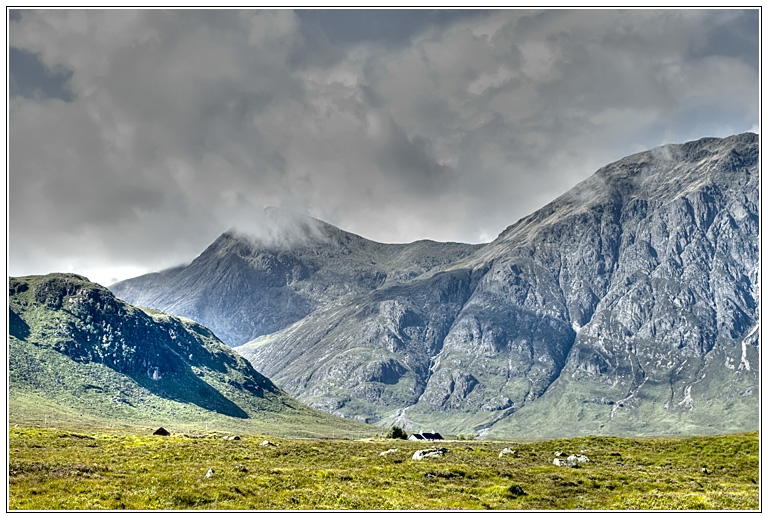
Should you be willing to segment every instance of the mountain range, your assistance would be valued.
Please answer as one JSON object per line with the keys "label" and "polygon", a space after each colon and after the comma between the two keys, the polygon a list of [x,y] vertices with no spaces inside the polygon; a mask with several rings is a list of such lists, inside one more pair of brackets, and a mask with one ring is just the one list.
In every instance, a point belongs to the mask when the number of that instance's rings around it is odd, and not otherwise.
{"label": "mountain range", "polygon": [[317,409],[378,425],[437,429],[450,433],[472,432],[481,436],[566,436],[586,434],[718,433],[759,427],[759,137],[749,133],[722,139],[708,138],[680,145],[668,145],[630,156],[607,166],[548,205],[504,230],[491,244],[479,245],[422,241],[409,244],[379,244],[314,219],[274,209],[266,211],[274,226],[265,234],[225,233],[189,265],[117,283],[110,290],[127,301],[193,319],[208,327],[285,391]]}

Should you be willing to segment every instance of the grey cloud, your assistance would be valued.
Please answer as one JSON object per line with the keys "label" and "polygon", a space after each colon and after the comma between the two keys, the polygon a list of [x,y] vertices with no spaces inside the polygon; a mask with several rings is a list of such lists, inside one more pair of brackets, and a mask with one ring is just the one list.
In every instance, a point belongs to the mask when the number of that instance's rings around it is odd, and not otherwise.
{"label": "grey cloud", "polygon": [[[191,259],[224,230],[234,227],[264,234],[263,207],[276,206],[304,213],[377,241],[410,241],[421,238],[477,242],[493,239],[502,229],[557,196],[610,161],[664,143],[745,131],[758,123],[756,56],[759,26],[753,13],[742,11],[516,11],[437,13],[405,11],[354,13],[294,11],[27,11],[9,26],[11,46],[37,59],[45,71],[66,71],[72,98],[66,103],[54,95],[14,96],[9,113],[10,274],[33,269],[115,271],[155,270]],[[34,72],[15,73],[16,86],[34,83]]]}
{"label": "grey cloud", "polygon": [[418,135],[410,139],[402,128],[390,119],[387,125],[387,131],[384,143],[374,153],[375,162],[385,174],[399,179],[404,189],[419,195],[438,192],[448,188],[453,179],[452,169],[436,161],[432,144],[430,140]]}
{"label": "grey cloud", "polygon": [[336,9],[332,10],[296,9],[296,14],[301,23],[302,39],[290,57],[292,65],[299,67],[308,66],[332,66],[344,60],[348,49],[358,45],[375,46],[378,51],[400,49],[410,44],[412,38],[417,37],[427,31],[438,31],[459,22],[478,18],[487,15],[490,11],[476,9],[472,10],[452,9],[445,10],[425,9],[398,10],[382,9]]}

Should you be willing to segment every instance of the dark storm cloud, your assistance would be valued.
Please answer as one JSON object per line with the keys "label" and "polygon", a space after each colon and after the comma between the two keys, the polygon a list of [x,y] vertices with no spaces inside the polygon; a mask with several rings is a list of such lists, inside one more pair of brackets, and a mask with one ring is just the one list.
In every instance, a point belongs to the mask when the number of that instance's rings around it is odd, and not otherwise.
{"label": "dark storm cloud", "polygon": [[487,15],[488,10],[446,10],[424,9],[402,10],[376,9],[336,9],[332,10],[298,9],[295,12],[300,23],[300,30],[302,37],[290,59],[293,66],[331,66],[343,60],[349,48],[358,44],[374,45],[384,49],[394,50],[409,45],[411,38],[428,30],[448,26],[462,20],[467,20]]}
{"label": "dark storm cloud", "polygon": [[429,196],[449,188],[453,178],[453,171],[435,159],[433,146],[430,140],[420,136],[409,138],[403,129],[390,119],[386,124],[387,128],[386,135],[381,146],[376,149],[373,158],[375,162],[384,174],[397,179],[403,184],[408,191],[423,196]]}
{"label": "dark storm cloud", "polygon": [[379,241],[409,241],[422,238],[477,242],[493,239],[502,229],[560,194],[608,162],[660,144],[742,132],[757,126],[759,20],[754,11],[638,10],[440,11],[26,10],[9,25],[12,87],[9,112],[10,274],[69,269],[107,281],[191,260],[224,230],[234,227],[278,239],[265,229],[263,207],[275,206],[307,214]]}
{"label": "dark storm cloud", "polygon": [[44,65],[40,60],[39,55],[11,46],[8,51],[9,93],[10,98],[17,96],[40,99],[54,98],[69,101],[75,98],[69,87],[68,83],[73,73],[69,70],[52,70]]}
{"label": "dark storm cloud", "polygon": [[707,28],[702,31],[703,43],[698,47],[692,48],[690,58],[699,58],[709,56],[722,56],[736,59],[752,67],[757,71],[759,67],[759,19],[760,11],[756,9],[741,11],[713,11],[707,22]]}

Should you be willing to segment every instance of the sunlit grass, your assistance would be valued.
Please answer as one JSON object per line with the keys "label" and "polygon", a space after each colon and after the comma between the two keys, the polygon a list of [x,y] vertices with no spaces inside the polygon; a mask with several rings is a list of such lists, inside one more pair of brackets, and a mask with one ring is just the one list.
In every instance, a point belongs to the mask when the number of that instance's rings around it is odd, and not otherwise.
{"label": "sunlit grass", "polygon": [[[415,461],[410,456],[425,443],[379,438],[368,440],[299,440],[252,435],[239,440],[224,440],[221,433],[202,437],[178,434],[168,437],[125,433],[19,427],[9,430],[9,508],[50,510],[189,509],[408,509],[618,509],[637,510],[758,509],[759,503],[758,433],[681,439],[580,438],[535,442],[493,441],[441,442],[450,451],[443,458]],[[594,461],[577,469],[553,466],[554,451],[583,452]],[[518,455],[497,457],[503,447],[512,447]],[[265,438],[276,445],[260,446]],[[209,468],[214,470],[213,477],[205,478]],[[398,450],[382,456],[381,452],[394,448]]]}

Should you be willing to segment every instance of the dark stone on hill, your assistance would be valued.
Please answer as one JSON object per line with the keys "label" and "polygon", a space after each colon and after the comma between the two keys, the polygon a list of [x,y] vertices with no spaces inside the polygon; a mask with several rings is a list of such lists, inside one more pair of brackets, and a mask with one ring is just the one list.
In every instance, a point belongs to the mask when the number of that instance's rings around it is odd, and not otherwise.
{"label": "dark stone on hill", "polygon": [[510,493],[515,496],[521,496],[528,495],[522,488],[522,487],[518,485],[515,485],[510,487]]}
{"label": "dark stone on hill", "polygon": [[162,427],[160,427],[152,434],[154,435],[169,436],[170,434],[167,430]]}

